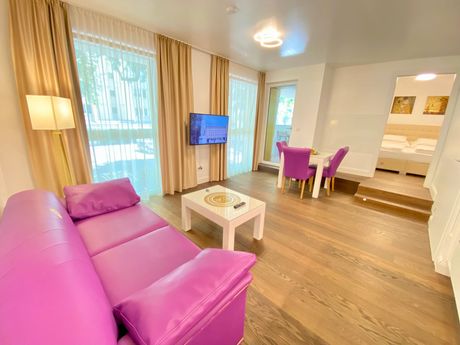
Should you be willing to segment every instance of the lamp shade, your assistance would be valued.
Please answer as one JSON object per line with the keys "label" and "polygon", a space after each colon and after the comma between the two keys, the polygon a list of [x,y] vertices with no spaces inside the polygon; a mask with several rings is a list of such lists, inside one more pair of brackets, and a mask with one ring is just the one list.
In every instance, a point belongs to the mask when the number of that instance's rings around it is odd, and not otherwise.
{"label": "lamp shade", "polygon": [[70,99],[61,97],[41,95],[26,95],[29,113],[31,119],[32,129],[37,130],[57,130],[75,128],[74,118]]}

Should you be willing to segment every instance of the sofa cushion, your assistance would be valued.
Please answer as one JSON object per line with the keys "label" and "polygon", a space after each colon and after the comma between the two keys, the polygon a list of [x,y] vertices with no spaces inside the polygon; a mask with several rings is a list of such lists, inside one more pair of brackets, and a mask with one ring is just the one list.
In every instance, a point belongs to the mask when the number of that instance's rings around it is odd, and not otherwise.
{"label": "sofa cushion", "polygon": [[32,344],[43,345],[66,344],[90,344],[111,345],[116,344],[117,329],[111,306],[79,235],[64,207],[53,193],[37,190],[20,192],[12,197],[7,202],[0,225],[0,295],[2,299],[0,306],[0,341],[1,345],[16,344]]}
{"label": "sofa cushion", "polygon": [[93,256],[100,253],[105,250],[109,249],[135,238],[168,225],[166,221],[157,215],[144,205],[140,204],[114,212],[104,214],[94,217],[88,218],[75,223],[90,255]]}
{"label": "sofa cushion", "polygon": [[109,299],[113,306],[117,304],[128,296],[137,291],[146,287],[184,263],[195,257],[201,250],[177,230],[170,226],[166,226],[159,229],[112,248],[92,257],[95,268],[99,275]]}
{"label": "sofa cushion", "polygon": [[73,186],[68,186],[64,187],[64,192],[66,200],[68,212],[73,219],[82,219],[129,207],[136,204],[140,201],[140,197],[136,193],[128,178],[123,178],[100,183],[85,184]]}
{"label": "sofa cushion", "polygon": [[[243,279],[248,277],[248,272],[255,262],[255,255],[250,253],[227,251],[216,249],[206,249],[200,253],[193,259],[184,264],[149,286],[128,297],[114,308],[115,314],[122,320],[133,340],[139,344],[159,344],[170,345],[186,343],[188,334],[195,324],[207,316]],[[249,284],[250,278],[244,285]]]}

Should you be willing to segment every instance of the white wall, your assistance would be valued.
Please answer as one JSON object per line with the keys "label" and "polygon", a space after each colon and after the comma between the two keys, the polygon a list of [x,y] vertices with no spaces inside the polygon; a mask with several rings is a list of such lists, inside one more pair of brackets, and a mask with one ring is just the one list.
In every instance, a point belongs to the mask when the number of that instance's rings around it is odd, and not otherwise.
{"label": "white wall", "polygon": [[399,76],[415,75],[428,72],[441,73],[460,73],[460,57],[456,56],[446,57],[406,60],[366,65],[339,67],[334,69],[332,78],[328,104],[326,108],[326,123],[321,134],[320,150],[335,151],[339,146],[350,145],[350,151],[339,170],[345,172],[371,177],[374,173],[383,134],[393,96],[396,79]]}
{"label": "white wall", "polygon": [[[266,72],[266,84],[276,83],[293,82],[297,84],[293,116],[292,131],[289,143],[290,146],[309,147],[313,146],[318,117],[323,84],[323,80],[325,76],[326,64],[318,64],[316,65],[306,66],[298,68],[294,68],[277,70]],[[262,155],[264,150],[260,150]],[[267,95],[269,90],[267,86]],[[268,96],[265,101],[268,102]]]}
{"label": "white wall", "polygon": [[[453,111],[448,131],[447,137],[440,153],[439,163],[434,173],[433,184],[435,190],[434,203],[432,210],[432,215],[429,222],[429,227],[430,243],[433,260],[438,271],[445,274],[449,274],[448,265],[454,254],[454,249],[458,249],[456,245],[460,239],[460,139],[460,101],[457,97],[457,103]],[[460,283],[460,277],[456,277],[458,285]]]}
{"label": "white wall", "polygon": [[10,50],[8,10],[8,1],[0,1],[0,73],[1,77],[0,90],[0,102],[1,106],[0,127],[0,209],[2,209],[6,198],[18,191],[33,188],[33,184],[27,155],[25,137],[22,119],[19,108]]}
{"label": "white wall", "polygon": [[423,114],[426,101],[428,96],[450,96],[455,79],[455,74],[445,74],[439,75],[433,80],[423,81],[417,81],[414,76],[399,77],[396,84],[394,96],[414,96],[416,97],[412,114],[394,114],[390,113],[388,120],[388,124],[401,124],[424,125],[441,126],[444,119],[444,115],[429,115]]}

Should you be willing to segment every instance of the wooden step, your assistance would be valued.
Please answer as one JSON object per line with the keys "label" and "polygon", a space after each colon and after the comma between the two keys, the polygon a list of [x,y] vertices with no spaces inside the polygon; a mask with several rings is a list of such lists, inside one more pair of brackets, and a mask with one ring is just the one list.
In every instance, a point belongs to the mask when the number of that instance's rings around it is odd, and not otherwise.
{"label": "wooden step", "polygon": [[398,204],[406,206],[424,210],[431,213],[431,209],[433,202],[431,199],[424,198],[411,194],[405,194],[404,191],[399,192],[395,192],[387,189],[381,189],[360,185],[357,190],[357,194],[364,197],[371,198],[379,200],[383,200],[394,204]]}
{"label": "wooden step", "polygon": [[372,196],[366,194],[362,194],[358,191],[354,196],[354,200],[358,203],[369,208],[399,216],[410,218],[418,221],[427,222],[431,214],[430,208],[427,210],[426,208],[397,202],[378,197]]}

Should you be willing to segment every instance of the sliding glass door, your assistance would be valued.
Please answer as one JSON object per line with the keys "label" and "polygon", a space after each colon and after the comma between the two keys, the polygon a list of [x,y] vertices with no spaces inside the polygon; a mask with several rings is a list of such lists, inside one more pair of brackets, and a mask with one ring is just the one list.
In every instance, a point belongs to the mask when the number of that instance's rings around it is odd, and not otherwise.
{"label": "sliding glass door", "polygon": [[264,149],[263,157],[263,161],[274,163],[279,163],[279,154],[277,149],[276,142],[280,141],[284,141],[288,142],[291,135],[292,127],[292,121],[296,92],[296,84],[288,85],[271,86],[269,89],[269,95],[268,112],[266,130]]}
{"label": "sliding glass door", "polygon": [[99,181],[129,176],[137,192],[145,199],[152,195],[161,194],[161,182],[157,124],[156,73],[155,56],[144,51],[125,50],[121,47],[114,47],[81,39],[75,39],[75,47],[83,104],[91,154],[93,179]]}
{"label": "sliding glass door", "polygon": [[229,108],[229,128],[227,150],[227,173],[229,177],[239,174],[251,171],[252,167],[254,139],[257,93],[257,83],[240,79],[236,77],[230,77]]}

